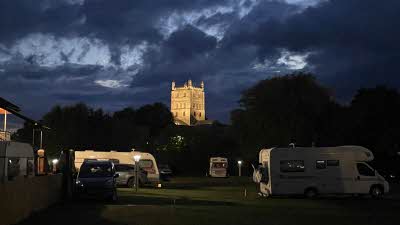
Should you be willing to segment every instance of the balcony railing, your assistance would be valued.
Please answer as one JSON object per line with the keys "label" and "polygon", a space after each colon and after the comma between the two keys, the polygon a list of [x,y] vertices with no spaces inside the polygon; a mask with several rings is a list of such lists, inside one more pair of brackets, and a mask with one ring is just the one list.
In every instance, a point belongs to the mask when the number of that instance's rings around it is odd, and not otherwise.
{"label": "balcony railing", "polygon": [[0,129],[0,141],[10,141],[11,139],[11,133],[7,131],[1,131]]}

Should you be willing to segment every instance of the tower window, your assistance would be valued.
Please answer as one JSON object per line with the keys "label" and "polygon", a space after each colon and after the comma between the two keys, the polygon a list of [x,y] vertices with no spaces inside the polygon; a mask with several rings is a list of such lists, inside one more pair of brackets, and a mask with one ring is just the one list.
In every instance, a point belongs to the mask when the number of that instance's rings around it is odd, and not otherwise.
{"label": "tower window", "polygon": [[185,116],[185,110],[183,113],[183,116]]}
{"label": "tower window", "polygon": [[196,117],[196,112],[194,112],[194,116]]}
{"label": "tower window", "polygon": [[201,117],[201,112],[199,112],[199,117]]}

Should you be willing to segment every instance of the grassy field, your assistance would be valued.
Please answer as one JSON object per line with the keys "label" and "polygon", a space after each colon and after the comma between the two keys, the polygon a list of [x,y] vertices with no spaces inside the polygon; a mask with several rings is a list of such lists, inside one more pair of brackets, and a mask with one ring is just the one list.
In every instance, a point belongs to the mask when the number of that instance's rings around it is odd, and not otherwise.
{"label": "grassy field", "polygon": [[25,221],[20,225],[35,224],[48,225],[58,224],[62,225],[66,224],[85,225],[95,224],[100,225],[106,224],[115,225],[131,225],[138,224],[142,225],[177,224],[187,225],[194,224],[253,224],[291,225],[298,224],[310,225],[315,224],[353,224],[400,224],[400,199],[393,197],[377,200],[366,198],[359,199],[348,197],[327,197],[310,200],[299,198],[274,198],[264,199],[257,196],[255,187],[248,178],[213,179],[209,178],[177,178],[167,184],[161,189],[140,189],[138,193],[131,189],[123,188],[119,189],[119,198],[118,202],[111,204],[100,201],[76,201],[56,205],[49,209],[39,213]]}

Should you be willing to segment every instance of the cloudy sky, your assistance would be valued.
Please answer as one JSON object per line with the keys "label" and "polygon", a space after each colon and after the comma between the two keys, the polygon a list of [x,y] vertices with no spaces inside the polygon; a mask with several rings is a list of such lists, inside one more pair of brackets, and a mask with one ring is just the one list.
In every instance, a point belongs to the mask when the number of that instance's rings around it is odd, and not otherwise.
{"label": "cloudy sky", "polygon": [[158,101],[169,105],[170,82],[174,80],[179,84],[190,78],[197,84],[204,80],[206,88],[207,113],[209,118],[229,122],[229,111],[237,106],[241,91],[262,79],[295,71],[310,71],[315,73],[320,82],[330,87],[335,95],[344,101],[348,100],[359,87],[370,87],[379,84],[400,87],[400,79],[397,66],[400,54],[400,1],[395,0],[223,0],[0,0],[0,95],[20,106],[27,115],[38,118],[57,104],[68,104],[84,102],[94,107],[101,107],[110,112],[129,106],[137,107]]}

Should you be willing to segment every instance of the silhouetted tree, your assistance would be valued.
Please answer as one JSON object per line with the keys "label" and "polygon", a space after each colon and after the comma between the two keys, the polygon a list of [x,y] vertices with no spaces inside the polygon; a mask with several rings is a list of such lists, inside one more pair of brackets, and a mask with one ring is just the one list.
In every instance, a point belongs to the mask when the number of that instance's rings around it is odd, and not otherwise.
{"label": "silhouetted tree", "polygon": [[233,127],[237,132],[244,154],[253,157],[255,153],[262,147],[281,146],[286,146],[292,142],[301,145],[310,146],[313,142],[316,143],[321,139],[321,122],[326,111],[334,103],[328,90],[317,83],[314,77],[311,74],[299,73],[263,80],[247,90],[243,92],[240,102],[241,108],[232,112],[231,116]]}
{"label": "silhouetted tree", "polygon": [[360,89],[354,97],[349,108],[349,116],[351,119],[351,135],[349,135],[349,142],[370,148],[374,153],[376,159],[375,161],[379,167],[387,166],[393,159],[400,160],[397,158],[397,152],[399,152],[400,136],[400,95],[397,90],[388,88],[383,86],[379,86],[375,88]]}
{"label": "silhouetted tree", "polygon": [[[82,103],[66,107],[57,106],[53,107],[51,111],[44,115],[42,121],[45,125],[51,127],[51,131],[44,131],[44,146],[49,156],[56,156],[64,149],[72,149],[83,150],[87,149],[98,150],[109,150],[130,151],[133,147],[142,150],[149,150],[149,144],[160,134],[160,130],[172,124],[172,116],[166,106],[160,103],[156,103],[152,105],[146,105],[140,108],[136,112],[133,108],[128,108],[115,112],[112,116],[108,114],[104,113],[102,109],[93,110]],[[26,123],[23,128],[18,130],[14,137],[27,142],[32,142],[32,126]]]}

